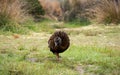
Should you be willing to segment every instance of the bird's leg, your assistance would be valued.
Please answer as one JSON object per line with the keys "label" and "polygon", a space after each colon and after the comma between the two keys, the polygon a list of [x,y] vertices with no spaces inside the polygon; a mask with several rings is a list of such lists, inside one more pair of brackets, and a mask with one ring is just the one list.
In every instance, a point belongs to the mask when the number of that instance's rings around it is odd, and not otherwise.
{"label": "bird's leg", "polygon": [[58,62],[60,57],[59,54],[59,53],[55,53],[57,57]]}

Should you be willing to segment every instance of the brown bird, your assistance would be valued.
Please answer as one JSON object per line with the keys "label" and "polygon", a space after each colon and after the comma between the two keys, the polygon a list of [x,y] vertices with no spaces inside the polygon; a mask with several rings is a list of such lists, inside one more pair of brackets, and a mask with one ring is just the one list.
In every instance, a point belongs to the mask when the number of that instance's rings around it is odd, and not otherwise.
{"label": "brown bird", "polygon": [[51,52],[57,56],[57,60],[59,60],[60,56],[59,57],[59,53],[61,53],[68,49],[69,45],[70,45],[70,41],[68,35],[63,31],[58,31],[54,32],[54,33],[50,38],[48,41],[48,44]]}

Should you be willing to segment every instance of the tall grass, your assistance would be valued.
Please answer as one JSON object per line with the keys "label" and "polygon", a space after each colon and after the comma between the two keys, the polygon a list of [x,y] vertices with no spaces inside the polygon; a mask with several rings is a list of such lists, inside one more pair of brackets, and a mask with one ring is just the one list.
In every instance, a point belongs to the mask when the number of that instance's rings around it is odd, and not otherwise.
{"label": "tall grass", "polygon": [[25,14],[25,10],[22,8],[24,5],[23,1],[17,0],[0,0],[0,26],[3,30],[3,28],[7,29],[6,28],[8,29],[12,27],[12,28],[17,27],[21,26],[18,24],[23,22],[24,20],[25,22],[26,17]]}
{"label": "tall grass", "polygon": [[97,20],[98,22],[111,23],[120,23],[120,1],[118,0],[119,1],[113,0],[102,0],[100,4],[99,2],[99,4],[96,8],[95,11],[96,9],[96,14]]}

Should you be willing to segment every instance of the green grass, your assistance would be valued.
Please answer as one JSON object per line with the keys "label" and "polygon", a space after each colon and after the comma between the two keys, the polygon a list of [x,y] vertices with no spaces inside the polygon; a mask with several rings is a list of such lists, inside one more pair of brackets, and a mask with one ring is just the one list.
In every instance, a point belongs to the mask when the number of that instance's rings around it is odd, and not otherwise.
{"label": "green grass", "polygon": [[5,32],[5,34],[11,33],[10,34],[14,33],[21,34],[28,34],[32,32],[46,32],[51,33],[55,31],[55,29],[70,28],[75,28],[89,25],[91,23],[89,22],[83,21],[85,22],[79,21],[75,21],[64,23],[65,22],[60,22],[49,20],[46,19],[39,22],[35,22],[31,19],[27,21],[26,22],[21,24],[17,24],[13,23],[14,24],[11,23],[0,28],[0,34],[1,34]]}
{"label": "green grass", "polygon": [[28,34],[32,32],[42,32],[43,31],[48,32],[48,30],[51,31],[55,28],[49,25],[51,23],[57,23],[55,21],[45,20],[44,21],[35,23],[31,18],[30,20],[29,20],[22,24],[12,24],[6,25],[0,28],[0,34],[5,34],[6,35],[15,33],[20,34]]}
{"label": "green grass", "polygon": [[[23,25],[26,27],[31,30],[39,32],[42,31],[47,32],[52,31],[56,29],[67,28],[73,28],[80,27],[85,25],[89,25],[87,24],[86,24],[76,21],[69,22],[65,23],[63,22],[59,22],[48,20],[44,20],[40,22],[38,22],[36,23],[30,20],[30,21],[27,22]],[[90,24],[90,23],[89,22],[89,24]]]}
{"label": "green grass", "polygon": [[86,26],[90,25],[92,23],[90,21],[84,18],[79,18],[81,19],[77,19],[67,22],[66,21],[64,27],[69,28],[74,28]]}
{"label": "green grass", "polygon": [[[65,53],[61,54],[62,58],[60,62],[56,61],[56,60],[55,56],[51,55],[53,54],[48,51],[44,45],[43,49],[39,49],[34,51],[30,51],[30,49],[18,50],[11,50],[4,54],[1,54],[0,57],[0,68],[1,66],[0,73],[2,75],[7,75],[11,74],[16,75],[16,74],[21,75],[47,75],[45,74],[52,75],[79,75],[79,72],[77,71],[77,67],[82,67],[82,71],[83,69],[85,73],[83,74],[87,75],[92,74],[101,75],[99,74],[106,75],[113,75],[113,74],[117,75],[119,74],[120,58],[118,52],[120,53],[120,51],[112,50],[107,49],[107,48],[91,47],[88,46],[84,47],[80,46],[76,46],[72,45]],[[32,58],[37,60],[33,61],[32,61]]]}
{"label": "green grass", "polygon": [[[120,66],[120,58],[118,53],[114,50],[110,50],[106,48],[94,47],[95,46],[91,47],[87,46],[85,47],[81,47],[71,46],[73,47],[69,50],[72,50],[68,52],[70,53],[66,53],[65,56],[66,56],[73,59],[73,60],[79,64],[83,64],[82,65],[85,69],[87,73],[92,72],[96,74],[100,74],[104,75],[108,74],[109,75],[110,73],[114,74],[113,69],[115,70],[116,68],[116,72],[119,72],[119,70],[118,66]],[[89,68],[89,65],[94,67],[90,68]],[[120,51],[118,51],[119,52],[120,54]],[[97,69],[94,69],[95,68]]]}
{"label": "green grass", "polygon": [[[21,34],[20,33],[19,38],[16,39],[11,35],[15,33],[1,31],[0,40],[0,75],[119,75],[120,73],[120,55],[120,46],[119,48],[120,42],[120,38],[119,40],[120,34],[120,27],[118,26],[97,26],[99,27],[93,26],[82,26],[75,28],[64,26],[67,23],[62,23],[46,20],[48,21],[44,21],[36,23],[30,21],[24,24],[23,27],[29,30],[31,34],[27,35],[23,35]],[[58,62],[56,59],[55,55],[52,54],[49,50],[47,42],[52,32],[53,32],[57,29],[61,29],[69,33],[70,40],[71,44],[68,50],[63,53],[60,54],[62,58]],[[62,29],[64,28],[68,30],[66,30]],[[95,32],[95,35],[91,35],[94,34]]]}

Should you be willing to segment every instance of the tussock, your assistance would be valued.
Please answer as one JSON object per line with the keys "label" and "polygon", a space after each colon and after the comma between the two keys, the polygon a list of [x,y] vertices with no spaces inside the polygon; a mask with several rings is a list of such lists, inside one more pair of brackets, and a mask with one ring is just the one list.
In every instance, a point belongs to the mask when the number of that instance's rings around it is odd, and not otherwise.
{"label": "tussock", "polygon": [[[9,22],[9,20],[17,23],[21,23],[21,22],[25,21],[26,16],[25,15],[25,10],[23,8],[24,4],[23,1],[17,0],[0,0],[0,20],[2,21],[1,23],[0,21],[0,23],[5,24],[7,23],[3,23],[2,22],[6,22],[5,20],[8,20],[6,21]],[[4,20],[3,20],[3,19],[4,19]]]}
{"label": "tussock", "polygon": [[115,0],[102,0],[100,4],[97,6],[95,10],[96,10],[96,15],[98,23],[99,22],[112,23],[119,23],[120,21],[119,22],[120,18],[120,1],[118,0],[118,2]]}

